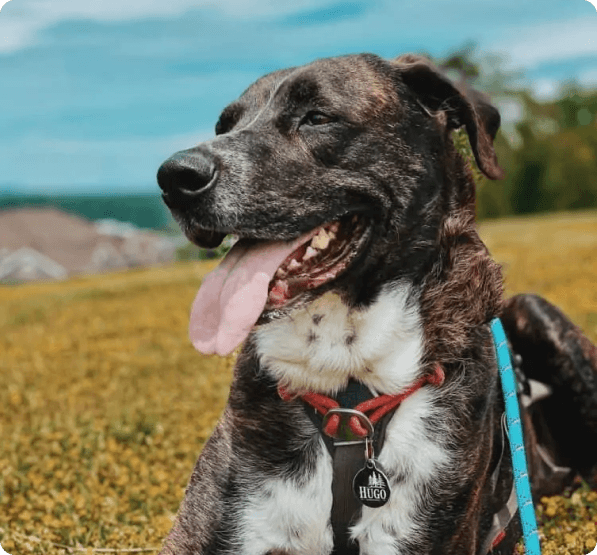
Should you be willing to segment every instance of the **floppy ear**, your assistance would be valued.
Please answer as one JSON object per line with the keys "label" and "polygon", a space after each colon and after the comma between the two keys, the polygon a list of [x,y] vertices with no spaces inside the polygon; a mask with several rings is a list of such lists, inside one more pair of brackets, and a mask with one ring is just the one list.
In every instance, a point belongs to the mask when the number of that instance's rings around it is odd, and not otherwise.
{"label": "floppy ear", "polygon": [[447,78],[425,58],[408,54],[395,60],[400,77],[426,111],[433,112],[441,111],[446,114],[448,128],[455,129],[465,126],[476,162],[482,172],[491,179],[501,179],[505,174],[498,164],[493,142],[500,124],[500,115],[496,108],[490,104],[486,96],[477,91],[470,90],[462,91]]}

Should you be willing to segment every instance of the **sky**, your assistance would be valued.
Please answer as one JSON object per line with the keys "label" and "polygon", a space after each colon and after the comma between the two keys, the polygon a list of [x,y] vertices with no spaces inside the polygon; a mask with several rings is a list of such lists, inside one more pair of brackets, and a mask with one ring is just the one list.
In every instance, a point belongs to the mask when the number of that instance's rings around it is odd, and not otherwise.
{"label": "sky", "polygon": [[260,75],[279,68],[304,64],[316,58],[367,51],[389,58],[408,52],[424,52],[439,58],[473,43],[479,56],[498,54],[505,69],[512,71],[539,96],[553,95],[564,82],[572,80],[597,89],[597,0],[361,0],[292,0],[91,0],[0,0],[0,192],[59,193],[158,192],[155,176],[160,163],[175,152],[210,138],[220,111]]}

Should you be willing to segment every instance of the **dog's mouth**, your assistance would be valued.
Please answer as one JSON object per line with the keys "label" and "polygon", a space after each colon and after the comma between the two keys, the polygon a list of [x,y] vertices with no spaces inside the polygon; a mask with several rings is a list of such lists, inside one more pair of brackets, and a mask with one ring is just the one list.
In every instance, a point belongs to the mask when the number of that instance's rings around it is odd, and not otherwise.
{"label": "dog's mouth", "polygon": [[[261,315],[274,311],[278,312],[297,306],[317,295],[317,291],[335,280],[347,270],[363,251],[371,234],[371,228],[364,217],[352,214],[327,223],[314,229],[291,242],[269,241],[241,238],[215,270],[205,278],[193,305],[191,316],[190,334],[194,345],[198,350],[207,354],[217,353],[223,355],[228,354],[244,340]],[[224,235],[220,233],[201,232],[201,236],[193,235],[202,245],[211,244],[217,246],[223,239]]]}
{"label": "dog's mouth", "polygon": [[264,309],[281,308],[298,299],[302,293],[313,290],[335,279],[346,270],[352,261],[361,251],[362,244],[366,241],[367,229],[364,220],[354,215],[324,225],[313,231],[314,235],[290,254],[286,258],[278,268],[269,284],[267,302]]}

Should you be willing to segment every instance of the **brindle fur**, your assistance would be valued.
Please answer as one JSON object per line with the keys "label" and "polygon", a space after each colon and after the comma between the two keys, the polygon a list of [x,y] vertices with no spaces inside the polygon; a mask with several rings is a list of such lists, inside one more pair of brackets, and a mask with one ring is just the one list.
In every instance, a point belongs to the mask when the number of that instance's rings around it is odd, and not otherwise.
{"label": "brindle fur", "polygon": [[[492,341],[487,323],[492,317],[501,316],[514,350],[522,355],[524,374],[554,387],[554,394],[524,416],[535,497],[561,490],[578,471],[587,479],[596,478],[597,448],[597,350],[568,319],[546,301],[526,295],[503,303],[501,273],[479,237],[475,225],[475,188],[470,169],[452,144],[451,130],[465,126],[479,168],[491,179],[502,177],[491,143],[499,126],[499,114],[480,93],[458,89],[422,58],[408,55],[390,62],[369,54],[319,60],[306,66],[278,71],[261,78],[221,113],[214,139],[172,157],[160,168],[158,179],[166,202],[188,236],[203,245],[215,245],[226,232],[257,239],[291,240],[315,227],[349,213],[361,214],[372,225],[372,236],[367,248],[344,274],[310,294],[304,303],[332,289],[349,307],[366,308],[374,301],[385,283],[402,280],[410,282],[422,317],[425,348],[421,371],[431,371],[439,361],[447,377],[439,400],[446,418],[428,422],[428,434],[450,441],[454,463],[423,491],[422,533],[399,545],[399,555],[478,555],[494,514],[504,505],[513,485],[510,458],[505,450],[495,491],[488,479],[500,460],[502,401]],[[299,487],[311,474],[323,447],[300,403],[284,403],[278,396],[275,383],[258,359],[252,335],[239,355],[226,411],[196,464],[175,524],[163,547],[163,555],[235,553],[238,502],[272,477],[287,476]],[[540,441],[558,464],[574,469],[556,483],[534,450]],[[494,554],[510,555],[521,532],[515,517]],[[334,120],[318,126],[307,121],[312,110],[334,115]],[[324,313],[312,316],[315,336]],[[263,314],[260,325],[285,313]]]}

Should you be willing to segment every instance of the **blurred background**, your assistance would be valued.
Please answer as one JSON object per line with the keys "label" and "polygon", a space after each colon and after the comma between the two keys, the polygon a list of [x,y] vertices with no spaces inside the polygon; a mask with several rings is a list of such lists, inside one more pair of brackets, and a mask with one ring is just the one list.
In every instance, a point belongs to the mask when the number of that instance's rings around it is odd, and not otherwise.
{"label": "blurred background", "polygon": [[75,0],[10,0],[0,10],[0,280],[5,283],[161,263],[178,258],[209,257],[185,243],[160,200],[154,174],[161,162],[174,152],[211,137],[220,110],[262,74],[287,66],[305,64],[315,58],[366,51],[390,58],[406,52],[425,53],[453,75],[489,93],[502,112],[503,124],[497,143],[500,162],[508,174],[502,183],[479,183],[479,216],[486,219],[518,214],[589,209],[597,207],[597,9],[588,0],[547,0],[540,3],[516,0],[464,0],[457,4],[443,0],[421,2],[296,0],[286,3],[269,0],[105,0],[94,2]]}
{"label": "blurred background", "polygon": [[[171,154],[211,137],[220,110],[263,73],[327,56],[367,51],[391,58],[410,51],[428,55],[450,75],[489,93],[501,111],[503,124],[495,145],[507,178],[493,183],[478,176],[480,235],[504,270],[507,294],[532,291],[557,304],[597,343],[597,9],[588,0],[424,0],[292,0],[9,0],[0,0],[0,438],[0,542],[8,554],[54,555],[158,550],[172,523],[197,456],[226,403],[234,358],[201,357],[187,338],[189,310],[203,276],[215,266],[215,261],[170,262],[215,256],[187,244],[160,199],[155,177],[159,165]],[[544,498],[537,508],[544,555],[583,555],[594,549],[597,536],[597,493],[578,483],[562,497]],[[466,150],[466,135],[458,133],[457,144]]]}

